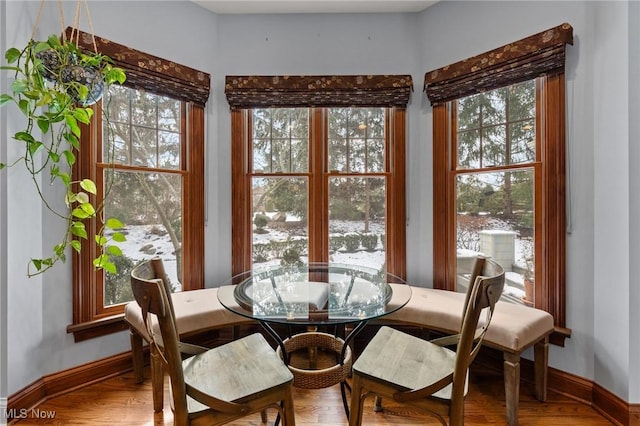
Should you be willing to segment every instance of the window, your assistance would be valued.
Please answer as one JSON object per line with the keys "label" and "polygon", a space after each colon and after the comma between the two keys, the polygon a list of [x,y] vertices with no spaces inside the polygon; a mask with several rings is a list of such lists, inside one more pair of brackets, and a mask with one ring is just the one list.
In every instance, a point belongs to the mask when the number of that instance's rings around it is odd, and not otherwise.
{"label": "window", "polygon": [[482,253],[496,259],[507,272],[503,300],[530,305],[549,311],[554,317],[556,328],[552,341],[560,345],[571,332],[565,326],[565,215],[564,62],[565,44],[572,42],[572,29],[567,23],[563,25],[506,46],[429,73],[425,76],[425,86],[433,107],[434,136],[434,284],[436,288],[465,291],[474,255]]}
{"label": "window", "polygon": [[[277,264],[293,264],[306,261],[362,264],[403,276],[405,272],[404,132],[405,124],[405,107],[388,106],[389,100],[374,102],[365,95],[359,99],[366,104],[353,106],[348,94],[354,87],[337,89],[332,87],[332,96],[321,103],[334,104],[323,107],[306,107],[306,103],[317,104],[308,99],[327,96],[312,89],[305,94],[292,94],[285,104],[272,107],[274,100],[282,99],[279,95],[268,101],[264,87],[279,79],[275,77],[227,77],[227,96],[232,107],[233,239],[233,274]],[[296,81],[308,78],[315,82],[335,82],[339,77],[287,77],[292,87],[310,87]],[[395,91],[404,93],[401,105],[406,105],[411,79],[404,75]],[[343,78],[359,87],[367,80],[356,76]],[[249,95],[243,81],[253,81],[255,93]]]}
{"label": "window", "polygon": [[[127,82],[122,86],[109,86],[100,103],[96,104],[92,123],[82,134],[81,147],[74,172],[76,176],[92,178],[98,187],[96,204],[104,203],[103,217],[116,217],[125,223],[126,243],[121,245],[125,255],[113,259],[118,269],[117,275],[94,270],[91,264],[98,251],[93,240],[82,241],[82,252],[73,254],[73,324],[68,327],[77,341],[124,329],[122,318],[124,304],[132,300],[129,278],[130,270],[142,259],[160,255],[165,262],[170,281],[175,291],[203,288],[204,275],[204,104],[208,96],[208,75],[96,38],[99,51],[113,58],[126,58],[115,63],[127,71]],[[102,223],[96,221],[85,225],[92,236]],[[159,64],[161,72],[154,71],[152,64]],[[166,69],[177,69],[175,77]],[[83,48],[94,49],[90,43]]]}

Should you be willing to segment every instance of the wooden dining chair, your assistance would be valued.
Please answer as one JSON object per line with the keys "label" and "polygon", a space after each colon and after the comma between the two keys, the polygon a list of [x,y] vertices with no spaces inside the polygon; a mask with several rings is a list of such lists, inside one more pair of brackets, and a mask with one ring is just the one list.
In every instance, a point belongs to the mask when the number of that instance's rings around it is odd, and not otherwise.
{"label": "wooden dining chair", "polygon": [[[467,294],[459,334],[428,341],[388,327],[382,327],[368,344],[353,365],[353,373],[350,426],[362,425],[364,399],[376,395],[376,407],[380,402],[379,398],[387,398],[421,408],[433,414],[443,425],[447,424],[443,417],[449,417],[449,423],[456,426],[464,424],[464,401],[468,387],[468,369],[478,353],[496,304],[503,290],[505,275],[502,267],[491,259],[477,258]],[[481,322],[479,320],[483,309],[487,317]]]}
{"label": "wooden dining chair", "polygon": [[285,426],[295,426],[292,392],[293,375],[260,333],[256,333],[212,349],[205,348],[180,342],[176,328],[174,312],[162,262],[158,257],[143,262],[134,268],[131,274],[131,284],[134,296],[141,308],[147,329],[156,352],[162,359],[169,376],[175,425],[222,425],[255,412],[262,412],[262,421],[266,423],[266,410],[272,408],[277,410]]}

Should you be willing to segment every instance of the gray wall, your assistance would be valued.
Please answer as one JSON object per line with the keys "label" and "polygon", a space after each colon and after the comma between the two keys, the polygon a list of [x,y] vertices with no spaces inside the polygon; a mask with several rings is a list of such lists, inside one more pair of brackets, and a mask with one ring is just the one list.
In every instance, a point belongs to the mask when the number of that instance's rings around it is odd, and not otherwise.
{"label": "gray wall", "polygon": [[[638,50],[640,11],[634,2],[441,2],[419,14],[277,15],[216,15],[187,2],[144,2],[91,1],[93,32],[108,39],[212,73],[212,94],[207,107],[207,176],[206,277],[208,287],[224,281],[230,275],[230,117],[224,94],[224,76],[232,74],[313,74],[400,73],[413,75],[415,89],[408,110],[408,278],[413,284],[429,286],[433,275],[432,259],[431,162],[432,139],[431,110],[421,89],[425,72],[569,21],[574,26],[575,44],[567,50],[567,115],[569,203],[567,322],[573,333],[565,348],[551,347],[550,365],[594,381],[627,401],[640,403],[640,371],[629,361],[640,357],[638,325],[640,292],[632,283],[632,261],[638,258],[640,230],[630,220],[639,213],[638,172],[631,166],[638,163]],[[61,265],[41,278],[25,278],[25,266],[29,255],[48,247],[56,238],[29,186],[18,171],[0,172],[0,256],[2,287],[0,291],[0,354],[10,371],[0,369],[0,398],[15,392],[44,375],[128,350],[128,335],[121,333],[77,344],[64,330],[71,320],[71,265]],[[8,2],[1,22],[3,45],[23,45],[31,33],[39,2]],[[16,129],[14,116],[5,109],[0,111],[1,134],[0,158],[11,157],[13,148],[5,142]],[[51,2],[36,37],[59,31],[55,2]],[[79,27],[90,32],[86,19]],[[71,4],[65,16],[72,20]]]}

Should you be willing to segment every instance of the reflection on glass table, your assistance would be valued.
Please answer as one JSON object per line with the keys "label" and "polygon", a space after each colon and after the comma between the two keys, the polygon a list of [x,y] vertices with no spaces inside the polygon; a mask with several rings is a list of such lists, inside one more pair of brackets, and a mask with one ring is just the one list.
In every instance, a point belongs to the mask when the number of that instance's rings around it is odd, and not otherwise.
{"label": "reflection on glass table", "polygon": [[[348,345],[370,320],[392,313],[406,304],[411,296],[410,286],[397,276],[365,267],[341,264],[312,263],[299,266],[283,266],[255,272],[251,271],[235,277],[218,289],[218,298],[221,304],[234,313],[258,320],[262,326],[275,340],[279,346],[278,352],[294,374],[294,386],[310,388],[326,387],[340,382],[345,410],[348,417],[348,408],[345,390],[348,386],[346,380],[351,368],[351,351]],[[305,348],[312,357],[317,348],[336,353],[336,364],[328,369],[299,369],[290,365],[290,353]],[[291,334],[284,339],[273,329],[272,324],[280,324],[305,326],[306,332]],[[338,328],[350,323],[354,326],[343,339],[338,335]],[[333,334],[318,331],[319,327],[334,326]]]}
{"label": "reflection on glass table", "polygon": [[218,289],[218,297],[222,305],[233,312],[243,316],[267,322],[313,326],[331,324],[358,323],[376,318],[393,312],[406,304],[411,296],[410,287],[405,285],[403,280],[396,276],[369,268],[352,265],[317,263],[311,263],[300,266],[288,267],[276,267],[263,271],[240,274]]}

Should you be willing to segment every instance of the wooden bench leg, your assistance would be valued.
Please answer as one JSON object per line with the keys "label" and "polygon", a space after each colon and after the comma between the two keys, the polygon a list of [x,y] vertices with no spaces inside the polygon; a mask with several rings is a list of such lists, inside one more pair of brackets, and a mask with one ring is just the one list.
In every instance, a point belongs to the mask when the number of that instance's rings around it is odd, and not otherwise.
{"label": "wooden bench leg", "polygon": [[509,426],[514,426],[518,424],[519,387],[520,383],[520,353],[516,354],[504,352],[504,358],[503,367],[504,371],[505,393],[506,408],[507,422]]}
{"label": "wooden bench leg", "polygon": [[130,339],[132,356],[133,368],[136,383],[142,383],[144,379],[144,369],[143,346],[143,340],[141,336],[134,329],[130,327]]}
{"label": "wooden bench leg", "polygon": [[164,381],[163,360],[155,345],[151,344],[150,347],[150,364],[152,388],[153,402],[154,411],[159,412],[163,410],[163,399]]}
{"label": "wooden bench leg", "polygon": [[534,344],[534,363],[535,385],[536,398],[540,401],[546,401],[547,397],[547,381],[548,359],[549,338],[547,336]]}

